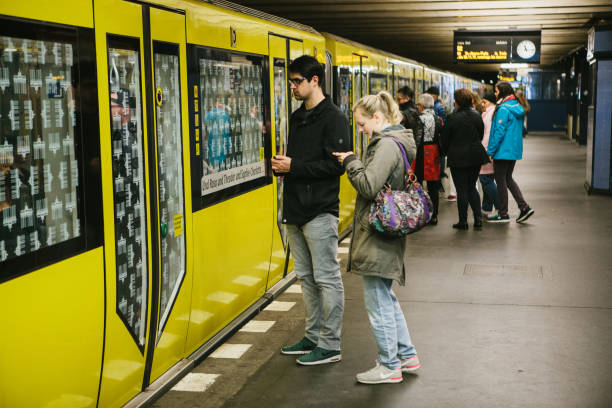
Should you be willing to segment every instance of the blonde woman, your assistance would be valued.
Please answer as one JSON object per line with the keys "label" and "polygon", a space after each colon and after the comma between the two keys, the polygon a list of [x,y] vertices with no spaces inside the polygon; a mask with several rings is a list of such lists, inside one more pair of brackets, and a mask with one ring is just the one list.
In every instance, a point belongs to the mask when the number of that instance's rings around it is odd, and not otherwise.
{"label": "blonde woman", "polygon": [[379,357],[373,369],[357,374],[357,381],[367,384],[396,383],[403,381],[402,372],[412,372],[421,367],[415,349],[412,343],[403,313],[391,286],[394,280],[404,286],[405,278],[403,260],[406,243],[405,237],[391,238],[381,236],[368,223],[370,204],[387,181],[394,190],[404,188],[405,166],[398,142],[402,145],[410,162],[415,158],[416,148],[412,131],[401,126],[402,114],[389,93],[384,91],[361,99],[354,106],[354,117],[359,130],[368,135],[370,140],[365,152],[363,162],[351,152],[333,153],[344,166],[350,181],[357,192],[348,271],[363,276],[364,297],[367,312],[378,346]]}

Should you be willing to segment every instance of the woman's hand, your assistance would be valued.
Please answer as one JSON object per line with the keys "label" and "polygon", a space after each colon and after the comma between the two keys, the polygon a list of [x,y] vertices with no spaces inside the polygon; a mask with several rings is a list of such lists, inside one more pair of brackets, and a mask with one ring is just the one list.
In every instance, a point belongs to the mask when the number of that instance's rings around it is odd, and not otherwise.
{"label": "woman's hand", "polygon": [[351,151],[347,152],[334,152],[332,153],[337,159],[340,164],[343,164],[344,159],[350,155],[355,154]]}

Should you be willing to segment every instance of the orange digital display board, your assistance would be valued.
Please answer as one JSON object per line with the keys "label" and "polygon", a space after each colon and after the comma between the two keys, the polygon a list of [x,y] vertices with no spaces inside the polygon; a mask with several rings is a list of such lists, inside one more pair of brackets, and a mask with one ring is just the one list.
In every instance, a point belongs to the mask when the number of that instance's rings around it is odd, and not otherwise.
{"label": "orange digital display board", "polygon": [[483,32],[458,30],[454,32],[454,41],[453,58],[455,63],[493,63],[520,62],[539,63],[540,58],[541,36],[541,32],[537,31],[523,32],[514,31],[510,32]]}
{"label": "orange digital display board", "polygon": [[511,45],[509,38],[481,37],[474,37],[467,39],[461,39],[455,38],[455,53],[454,58],[457,63],[469,63],[473,62],[478,63],[500,63],[510,61]]}

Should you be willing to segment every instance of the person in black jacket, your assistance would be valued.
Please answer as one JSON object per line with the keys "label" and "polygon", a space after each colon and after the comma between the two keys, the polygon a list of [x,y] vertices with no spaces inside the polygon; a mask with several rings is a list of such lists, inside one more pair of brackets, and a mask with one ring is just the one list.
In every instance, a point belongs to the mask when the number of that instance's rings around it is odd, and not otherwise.
{"label": "person in black jacket", "polygon": [[442,154],[446,154],[452,176],[457,192],[457,203],[459,218],[459,222],[452,227],[462,230],[468,229],[467,217],[468,201],[474,216],[474,229],[482,229],[482,215],[479,195],[476,186],[481,165],[489,160],[481,143],[484,133],[484,124],[481,117],[472,107],[472,92],[467,89],[457,89],[454,94],[456,111],[448,116],[442,131],[441,140]]}
{"label": "person in black jacket", "polygon": [[284,177],[283,211],[282,222],[287,225],[288,242],[294,261],[295,272],[301,283],[305,306],[305,336],[297,344],[281,348],[282,354],[303,355],[297,359],[297,364],[308,365],[324,364],[341,360],[340,338],[344,305],[344,293],[339,264],[337,259],[338,239],[339,193],[340,177],[345,170],[331,153],[350,150],[350,130],[347,118],[323,92],[324,69],[313,56],[301,56],[289,65],[289,80],[295,98],[304,102],[291,116],[287,150],[286,156],[277,155],[271,160],[272,168],[276,175]]}
{"label": "person in black jacket", "polygon": [[396,97],[399,109],[403,116],[401,123],[406,129],[412,129],[415,140],[422,131],[421,124],[419,120],[419,113],[416,105],[414,101],[414,92],[409,86],[402,86],[397,92]]}

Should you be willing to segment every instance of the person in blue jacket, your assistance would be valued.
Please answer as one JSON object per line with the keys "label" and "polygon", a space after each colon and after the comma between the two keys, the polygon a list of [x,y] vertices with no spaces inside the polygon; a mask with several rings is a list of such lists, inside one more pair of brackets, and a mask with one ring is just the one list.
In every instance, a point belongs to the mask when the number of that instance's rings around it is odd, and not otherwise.
{"label": "person in blue jacket", "polygon": [[535,212],[526,202],[518,185],[512,176],[516,161],[522,159],[523,145],[523,128],[524,110],[517,100],[512,87],[509,82],[498,82],[495,87],[495,95],[498,100],[491,127],[487,153],[493,160],[495,180],[497,184],[499,197],[499,206],[498,213],[487,218],[487,222],[502,223],[508,223],[510,219],[508,213],[508,188],[516,201],[521,212],[515,222],[522,223]]}

